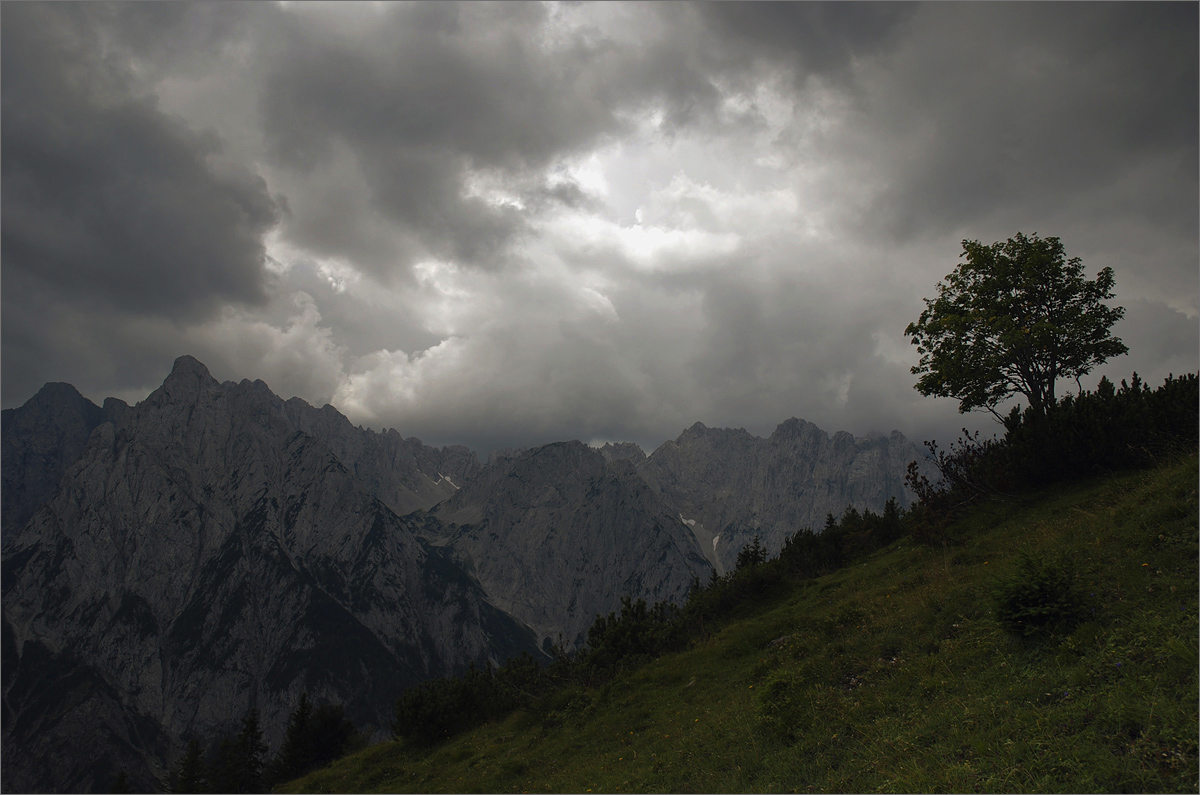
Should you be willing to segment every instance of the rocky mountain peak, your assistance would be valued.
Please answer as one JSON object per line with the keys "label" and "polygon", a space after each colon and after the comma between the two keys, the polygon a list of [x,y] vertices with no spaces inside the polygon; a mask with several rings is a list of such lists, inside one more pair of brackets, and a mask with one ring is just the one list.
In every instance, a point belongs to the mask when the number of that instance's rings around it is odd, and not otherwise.
{"label": "rocky mountain peak", "polygon": [[828,434],[823,430],[813,423],[793,417],[779,424],[769,439],[777,442],[792,441],[803,438],[813,439],[820,438],[828,438]]}
{"label": "rocky mountain peak", "polygon": [[25,404],[43,413],[54,414],[69,412],[84,414],[98,410],[90,401],[87,401],[72,384],[60,382],[48,382]]}
{"label": "rocky mountain peak", "polygon": [[700,422],[696,422],[678,436],[675,443],[682,447],[691,446],[705,447],[715,449],[732,445],[742,445],[749,443],[758,438],[753,436],[744,428],[711,428]]}
{"label": "rocky mountain peak", "polygon": [[194,357],[186,354],[175,359],[170,373],[164,383],[168,383],[173,379],[183,377],[191,377],[200,379],[212,377],[207,367]]}
{"label": "rocky mountain peak", "polygon": [[159,405],[165,402],[178,403],[195,403],[204,394],[218,394],[224,391],[222,385],[213,378],[206,366],[191,356],[186,355],[176,358],[171,372],[160,387],[147,398],[147,402]]}
{"label": "rocky mountain peak", "polygon": [[620,460],[627,460],[638,463],[646,459],[646,454],[640,446],[632,442],[620,442],[616,443],[606,443],[597,450],[609,463]]}
{"label": "rocky mountain peak", "polygon": [[107,397],[103,403],[103,410],[106,415],[120,415],[130,410],[130,406],[124,401],[118,398],[112,397]]}
{"label": "rocky mountain peak", "polygon": [[20,408],[3,410],[0,428],[0,446],[2,450],[3,506],[0,539],[5,543],[25,525],[39,507],[55,493],[65,471],[82,452],[93,429],[104,420],[106,412],[82,396],[74,386],[64,383],[48,383]]}

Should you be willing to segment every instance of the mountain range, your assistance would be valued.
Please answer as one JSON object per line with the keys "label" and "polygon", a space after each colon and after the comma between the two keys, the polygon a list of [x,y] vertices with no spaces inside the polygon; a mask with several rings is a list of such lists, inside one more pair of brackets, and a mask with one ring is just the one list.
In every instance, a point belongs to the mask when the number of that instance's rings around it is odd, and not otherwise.
{"label": "mountain range", "polygon": [[697,423],[649,455],[632,442],[592,448],[576,440],[493,454],[485,464],[466,446],[431,447],[414,438],[355,426],[334,408],[281,399],[261,381],[217,382],[200,362],[184,355],[158,390],[133,407],[111,397],[98,407],[68,384],[48,384],[20,408],[4,410],[0,430],[3,481],[2,540],[3,789],[10,791],[87,791],[103,787],[119,769],[137,786],[152,787],[188,740],[233,732],[249,708],[259,709],[268,743],[277,748],[299,693],[342,703],[356,723],[385,732],[395,699],[407,686],[527,652],[543,660],[555,644],[577,649],[596,615],[618,609],[621,596],[679,602],[695,581],[733,568],[739,550],[754,536],[776,551],[789,532],[819,527],[849,505],[879,511],[889,498],[908,506],[903,477],[908,461],[926,459],[902,434],[869,438],[827,433],[804,420],[788,419],[767,439]]}

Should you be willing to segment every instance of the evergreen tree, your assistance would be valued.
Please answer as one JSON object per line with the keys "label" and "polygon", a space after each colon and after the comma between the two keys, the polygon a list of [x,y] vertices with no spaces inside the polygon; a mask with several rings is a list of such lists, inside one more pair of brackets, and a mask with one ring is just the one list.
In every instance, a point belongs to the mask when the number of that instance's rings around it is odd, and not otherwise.
{"label": "evergreen tree", "polygon": [[234,792],[262,792],[263,776],[267,747],[263,739],[258,710],[253,708],[244,720],[236,742],[236,748],[245,787]]}
{"label": "evergreen tree", "polygon": [[345,715],[344,707],[340,704],[322,704],[314,709],[309,721],[312,751],[310,758],[311,766],[304,772],[326,766],[341,757],[366,746],[366,738]]}
{"label": "evergreen tree", "polygon": [[108,792],[112,793],[133,793],[134,791],[130,782],[126,771],[120,770],[111,781]]}
{"label": "evergreen tree", "polygon": [[744,546],[739,552],[736,562],[736,569],[740,570],[761,564],[766,562],[767,556],[766,548],[762,545],[759,536],[755,535],[752,540],[751,544]]}
{"label": "evergreen tree", "polygon": [[267,747],[263,741],[258,709],[252,709],[242,722],[242,727],[235,740],[224,738],[218,747],[213,767],[214,791],[232,793],[251,793],[262,792],[264,788],[264,764]]}
{"label": "evergreen tree", "polygon": [[238,774],[233,740],[227,736],[222,738],[214,752],[210,766],[212,788],[214,792],[230,793],[238,791]]}
{"label": "evergreen tree", "polygon": [[289,718],[285,737],[277,755],[270,768],[270,778],[275,782],[283,782],[296,778],[306,772],[306,765],[313,754],[311,725],[312,707],[307,692],[302,692],[296,708]]}
{"label": "evergreen tree", "polygon": [[166,789],[171,793],[202,793],[207,792],[207,774],[199,741],[193,738],[188,744],[184,754],[177,762],[169,776]]}
{"label": "evergreen tree", "polygon": [[903,530],[903,514],[895,498],[891,497],[885,504],[882,516],[877,523],[877,542],[882,546],[886,546],[900,537]]}
{"label": "evergreen tree", "polygon": [[268,777],[272,783],[281,783],[300,777],[311,771],[325,766],[346,754],[362,743],[362,738],[352,722],[347,718],[342,705],[326,704],[314,708],[306,692],[301,694],[297,707],[290,716],[284,740],[276,757],[269,766]]}
{"label": "evergreen tree", "polygon": [[840,527],[848,533],[855,533],[860,531],[863,517],[859,512],[852,504],[848,504],[842,515],[840,522]]}

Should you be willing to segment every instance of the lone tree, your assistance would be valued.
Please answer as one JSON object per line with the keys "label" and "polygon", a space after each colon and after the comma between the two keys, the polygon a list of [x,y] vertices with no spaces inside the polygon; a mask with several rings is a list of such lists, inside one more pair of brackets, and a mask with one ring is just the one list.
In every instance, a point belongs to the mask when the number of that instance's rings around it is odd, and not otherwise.
{"label": "lone tree", "polygon": [[1055,382],[1059,377],[1077,380],[1110,357],[1126,353],[1128,348],[1109,332],[1112,325],[1124,315],[1124,308],[1107,306],[1101,302],[1111,299],[1114,280],[1111,268],[1104,268],[1093,282],[1085,279],[1080,258],[1066,259],[1058,237],[1040,238],[1019,233],[1007,241],[986,246],[977,241],[963,240],[963,262],[937,286],[938,295],[905,331],[922,357],[911,373],[921,376],[914,387],[924,395],[958,398],[960,414],[983,407],[1002,420],[994,407],[1013,394],[1023,394],[1036,414],[1043,415],[1056,403]]}

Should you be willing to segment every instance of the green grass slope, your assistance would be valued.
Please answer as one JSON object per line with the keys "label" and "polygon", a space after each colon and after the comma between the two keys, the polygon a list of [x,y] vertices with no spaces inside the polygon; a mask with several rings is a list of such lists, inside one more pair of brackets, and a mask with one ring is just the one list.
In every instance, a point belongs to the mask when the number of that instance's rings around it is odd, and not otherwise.
{"label": "green grass slope", "polygon": [[[729,622],[684,652],[662,657],[599,688],[563,690],[535,711],[522,711],[430,749],[383,742],[281,789],[292,792],[494,792],[1009,791],[1198,791],[1198,634],[1197,459],[1193,457],[1161,468],[1046,490],[1028,502],[985,505],[954,528],[959,542],[945,549],[923,547],[905,539],[830,576],[802,582],[741,609]],[[997,584],[1018,572],[1023,558],[1056,563],[1073,577],[1083,622],[1056,634],[1021,638],[1002,628],[995,613]]]}

